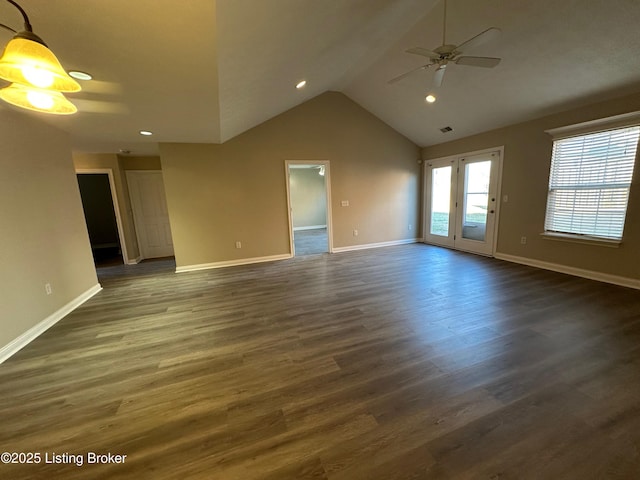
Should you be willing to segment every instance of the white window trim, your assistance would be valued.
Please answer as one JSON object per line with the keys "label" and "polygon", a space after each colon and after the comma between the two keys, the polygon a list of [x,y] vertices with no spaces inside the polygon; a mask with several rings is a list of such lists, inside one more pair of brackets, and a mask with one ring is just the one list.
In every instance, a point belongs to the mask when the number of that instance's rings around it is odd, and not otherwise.
{"label": "white window trim", "polygon": [[566,126],[545,130],[545,132],[551,136],[553,141],[559,140],[575,136],[583,135],[621,128],[630,127],[640,125],[640,110],[628,113],[614,116]]}
{"label": "white window trim", "polygon": [[[621,128],[636,126],[640,125],[640,111],[636,111],[627,113],[580,123],[545,130],[545,132],[551,136],[553,142],[574,136],[578,136]],[[614,248],[618,248],[622,243],[622,239],[608,239],[592,236],[549,231],[545,231],[540,234],[543,239],[607,247]],[[637,154],[640,156],[640,146]],[[634,181],[631,185],[633,188]]]}
{"label": "white window trim", "polygon": [[606,247],[617,248],[622,244],[622,240],[616,240],[597,237],[586,235],[582,235],[547,231],[540,234],[543,239],[548,240],[552,240],[575,243]]}

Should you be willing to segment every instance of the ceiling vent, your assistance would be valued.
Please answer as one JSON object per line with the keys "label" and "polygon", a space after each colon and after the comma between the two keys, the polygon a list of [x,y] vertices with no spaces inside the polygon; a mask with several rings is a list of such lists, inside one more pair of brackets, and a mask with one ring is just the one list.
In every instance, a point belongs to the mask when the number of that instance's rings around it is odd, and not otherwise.
{"label": "ceiling vent", "polygon": [[447,126],[439,129],[443,133],[448,133],[453,131],[453,128],[449,126]]}

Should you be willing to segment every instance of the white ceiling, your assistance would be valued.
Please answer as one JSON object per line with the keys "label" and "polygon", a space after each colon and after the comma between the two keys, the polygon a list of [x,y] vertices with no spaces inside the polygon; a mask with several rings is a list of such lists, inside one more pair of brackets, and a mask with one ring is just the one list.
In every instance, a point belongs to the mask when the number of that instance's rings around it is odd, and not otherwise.
{"label": "white ceiling", "polygon": [[[640,0],[448,0],[447,43],[458,44],[491,26],[502,29],[501,37],[464,54],[502,57],[502,63],[492,70],[450,64],[434,105],[423,100],[430,87],[432,71],[420,71],[390,86],[387,81],[428,61],[403,51],[418,46],[434,50],[442,41],[442,0],[191,0],[183,2],[156,0],[20,0],[35,30],[58,56],[65,68],[90,72],[96,80],[83,83],[83,92],[68,95],[81,112],[68,118],[31,113],[71,133],[75,150],[89,152],[117,153],[121,148],[140,155],[157,153],[157,142],[221,143],[327,90],[342,92],[422,147],[640,90]],[[0,22],[21,29],[21,19],[16,9],[0,0]],[[0,30],[0,41],[7,43],[11,33]],[[139,130],[153,130],[153,137],[141,137]],[[305,78],[306,88],[296,91],[295,84]],[[440,127],[453,126],[454,132],[441,134]]]}

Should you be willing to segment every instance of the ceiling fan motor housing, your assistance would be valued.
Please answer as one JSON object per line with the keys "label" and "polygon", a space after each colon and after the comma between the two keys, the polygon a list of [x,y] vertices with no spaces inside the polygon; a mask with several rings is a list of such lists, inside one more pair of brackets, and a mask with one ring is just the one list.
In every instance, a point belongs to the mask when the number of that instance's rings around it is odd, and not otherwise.
{"label": "ceiling fan motor housing", "polygon": [[455,45],[443,45],[433,50],[436,53],[440,55],[440,58],[450,58],[460,53],[456,51],[457,46]]}

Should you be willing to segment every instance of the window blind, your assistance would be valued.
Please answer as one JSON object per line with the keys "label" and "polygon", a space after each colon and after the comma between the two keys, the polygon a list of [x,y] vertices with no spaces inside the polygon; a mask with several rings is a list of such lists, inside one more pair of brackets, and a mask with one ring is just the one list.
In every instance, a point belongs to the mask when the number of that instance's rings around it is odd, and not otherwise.
{"label": "window blind", "polygon": [[551,165],[545,227],[546,231],[590,236],[618,240],[622,239],[628,199],[633,172],[640,130],[640,125],[571,137],[554,141]]}

